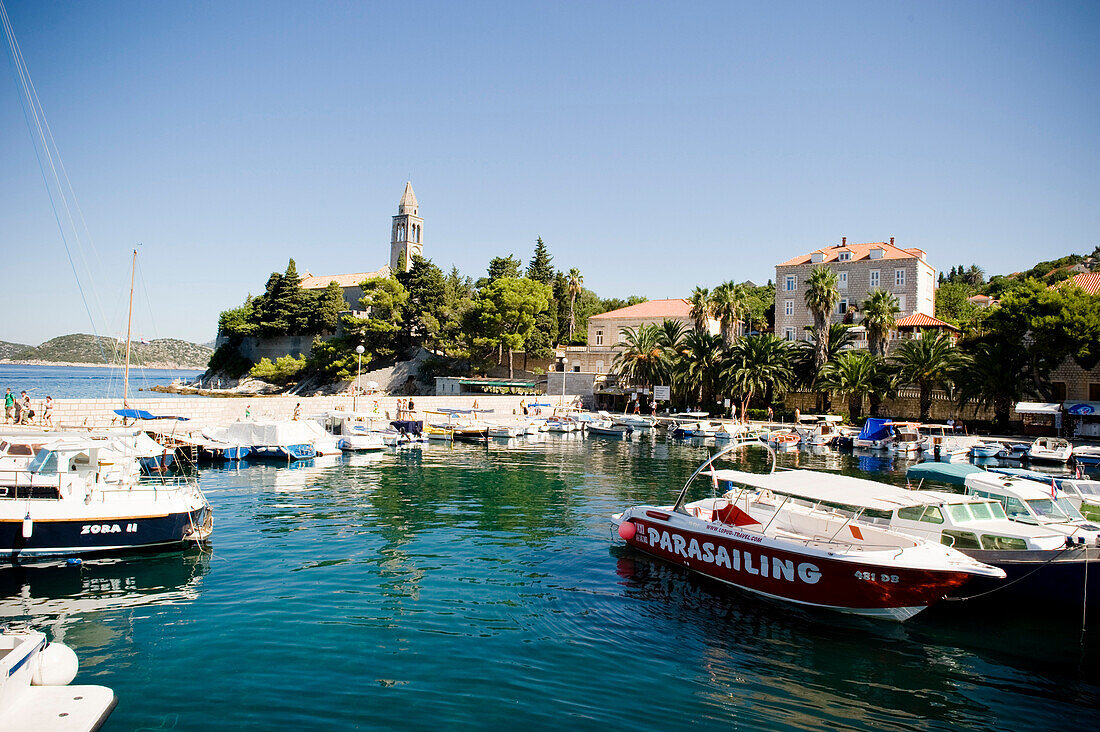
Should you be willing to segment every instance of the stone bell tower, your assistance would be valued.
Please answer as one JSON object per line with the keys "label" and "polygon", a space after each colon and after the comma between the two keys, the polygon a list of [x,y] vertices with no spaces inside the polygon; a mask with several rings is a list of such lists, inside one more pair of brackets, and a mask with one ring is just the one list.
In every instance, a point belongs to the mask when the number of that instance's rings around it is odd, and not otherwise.
{"label": "stone bell tower", "polygon": [[422,231],[423,219],[418,216],[418,203],[410,183],[408,181],[399,204],[398,213],[393,219],[391,238],[391,253],[389,266],[392,273],[409,271],[413,254],[422,255]]}

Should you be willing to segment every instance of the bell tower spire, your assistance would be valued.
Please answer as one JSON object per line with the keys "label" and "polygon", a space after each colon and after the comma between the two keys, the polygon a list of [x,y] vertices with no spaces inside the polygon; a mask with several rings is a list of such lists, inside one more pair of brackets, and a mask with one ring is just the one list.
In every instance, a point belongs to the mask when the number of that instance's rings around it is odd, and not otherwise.
{"label": "bell tower spire", "polygon": [[423,219],[418,216],[418,203],[410,182],[407,183],[399,203],[398,214],[393,217],[391,244],[390,271],[394,273],[407,271],[411,266],[413,254],[422,255],[422,233]]}

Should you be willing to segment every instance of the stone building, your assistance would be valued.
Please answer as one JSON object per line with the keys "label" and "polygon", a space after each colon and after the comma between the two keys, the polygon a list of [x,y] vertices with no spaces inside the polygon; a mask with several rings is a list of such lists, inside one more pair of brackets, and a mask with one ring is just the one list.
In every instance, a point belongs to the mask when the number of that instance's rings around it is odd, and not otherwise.
{"label": "stone building", "polygon": [[[623,328],[635,328],[647,324],[660,324],[666,319],[680,322],[687,328],[692,328],[694,323],[690,315],[691,305],[688,300],[681,298],[652,300],[588,317],[588,346],[557,346],[558,370],[562,370],[561,358],[567,359],[565,366],[568,371],[601,374],[608,374],[616,356],[621,350]],[[708,318],[708,330],[712,333],[718,333],[718,322]]]}
{"label": "stone building", "polygon": [[389,265],[385,265],[375,271],[330,275],[315,276],[308,272],[303,273],[301,285],[305,290],[324,290],[331,282],[335,282],[344,290],[344,298],[350,311],[358,311],[363,293],[359,285],[363,280],[379,277],[388,277],[391,273],[407,271],[411,265],[413,255],[423,255],[423,219],[419,217],[418,202],[411,186],[408,181],[399,203],[397,215],[392,217]]}
{"label": "stone building", "polygon": [[788,340],[805,339],[811,337],[805,328],[813,325],[813,317],[805,303],[806,281],[815,267],[823,265],[836,273],[840,298],[829,322],[844,322],[850,306],[858,309],[851,317],[851,322],[859,323],[859,310],[874,290],[883,289],[897,296],[901,319],[920,313],[930,317],[935,316],[935,270],[927,263],[925,252],[918,248],[905,249],[895,246],[893,237],[889,242],[875,242],[849,245],[844,237],[840,244],[825,247],[776,265],[775,334]]}

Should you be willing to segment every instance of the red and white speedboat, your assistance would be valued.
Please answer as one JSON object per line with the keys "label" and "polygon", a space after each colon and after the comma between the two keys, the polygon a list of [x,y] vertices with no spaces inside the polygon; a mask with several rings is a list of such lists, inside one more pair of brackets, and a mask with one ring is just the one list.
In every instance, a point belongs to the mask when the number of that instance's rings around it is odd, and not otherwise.
{"label": "red and white speedboat", "polygon": [[696,478],[718,458],[749,443],[737,443],[719,452],[694,471],[673,506],[635,506],[613,517],[620,537],[637,549],[734,586],[773,599],[856,614],[905,621],[975,577],[1004,578],[1005,573],[946,546],[905,535],[887,527],[858,521],[868,511],[888,512],[907,505],[920,506],[926,501],[919,493],[879,483],[807,470],[775,471],[775,453],[771,449],[772,472],[767,475],[712,468],[696,490],[709,483],[711,496],[689,501],[689,492]]}

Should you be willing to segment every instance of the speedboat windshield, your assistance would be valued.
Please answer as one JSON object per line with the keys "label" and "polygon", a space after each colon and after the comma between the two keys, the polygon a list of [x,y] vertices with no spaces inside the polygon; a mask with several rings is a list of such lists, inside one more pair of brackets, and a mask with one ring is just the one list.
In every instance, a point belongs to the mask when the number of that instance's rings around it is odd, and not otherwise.
{"label": "speedboat windshield", "polygon": [[978,520],[1006,519],[1006,515],[1001,505],[993,501],[956,503],[945,506],[953,522],[957,524]]}
{"label": "speedboat windshield", "polygon": [[[1043,498],[1041,499],[1030,499],[1025,501],[1033,513],[1042,519],[1058,522],[1074,519],[1062,509],[1061,502],[1057,502],[1053,499],[1049,498]],[[1074,514],[1078,512],[1070,507]]]}
{"label": "speedboat windshield", "polygon": [[41,449],[30,462],[27,469],[32,473],[49,474],[53,474],[58,472],[58,457],[56,452],[48,449]]}

